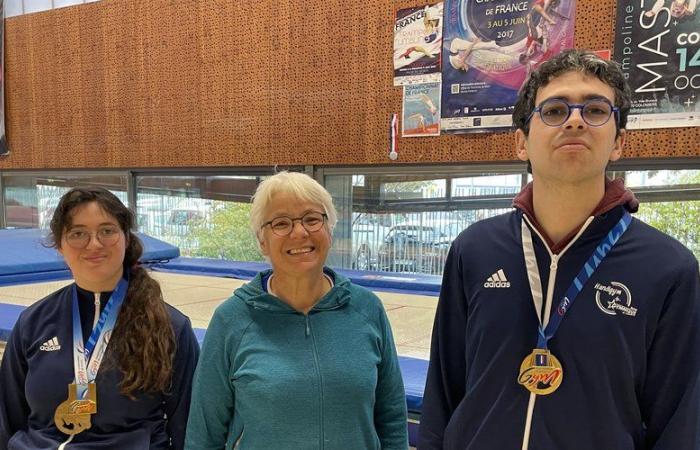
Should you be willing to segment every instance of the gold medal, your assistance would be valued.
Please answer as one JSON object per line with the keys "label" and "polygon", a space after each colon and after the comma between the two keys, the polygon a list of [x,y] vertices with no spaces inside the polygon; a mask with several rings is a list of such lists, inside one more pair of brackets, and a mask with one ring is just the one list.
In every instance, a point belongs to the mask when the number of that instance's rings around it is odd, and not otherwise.
{"label": "gold medal", "polygon": [[534,349],[532,353],[525,358],[521,364],[518,379],[518,383],[522,385],[528,390],[538,395],[546,395],[555,391],[560,385],[563,379],[563,370],[561,364],[554,355],[545,349]]}
{"label": "gold medal", "polygon": [[58,406],[54,415],[54,420],[57,427],[60,431],[68,435],[75,435],[91,427],[91,415],[97,413],[96,392],[96,387],[95,383],[89,383],[88,387],[86,399],[78,399],[77,392],[77,384],[70,384],[68,387],[68,399]]}

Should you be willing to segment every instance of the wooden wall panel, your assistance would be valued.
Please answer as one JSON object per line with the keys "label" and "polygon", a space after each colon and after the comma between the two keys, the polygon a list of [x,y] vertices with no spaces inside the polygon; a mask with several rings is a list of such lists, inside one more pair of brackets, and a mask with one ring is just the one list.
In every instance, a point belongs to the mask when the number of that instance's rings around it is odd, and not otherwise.
{"label": "wooden wall panel", "polygon": [[[401,110],[401,90],[392,86],[393,15],[397,9],[420,4],[413,1],[366,0],[360,1],[321,0],[264,2],[248,0],[105,0],[99,2],[6,19],[7,134],[12,154],[0,160],[0,169],[167,167],[205,167],[314,164],[388,164],[388,121],[390,114]],[[420,163],[510,161],[514,159],[512,133],[399,139],[400,163]],[[631,132],[626,155],[635,158],[698,156],[699,128]],[[576,46],[594,49],[613,47],[614,0],[577,0]]]}

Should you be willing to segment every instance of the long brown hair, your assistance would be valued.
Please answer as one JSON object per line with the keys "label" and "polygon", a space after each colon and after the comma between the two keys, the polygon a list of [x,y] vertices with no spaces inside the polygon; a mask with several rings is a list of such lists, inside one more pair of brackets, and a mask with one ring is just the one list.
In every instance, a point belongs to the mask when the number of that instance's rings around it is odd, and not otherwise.
{"label": "long brown hair", "polygon": [[143,246],[140,240],[132,231],[135,227],[135,216],[114,194],[100,187],[77,187],[64,194],[54,212],[50,225],[49,243],[53,248],[60,248],[63,233],[69,229],[77,208],[88,203],[95,202],[108,214],[115,218],[126,237],[127,244],[123,264],[125,274],[129,273],[129,285],[109,346],[112,357],[111,363],[117,365],[123,376],[120,386],[121,393],[133,398],[133,392],[138,390],[146,392],[167,392],[171,382],[172,362],[175,350],[175,337],[159,284],[137,263],[143,252]]}

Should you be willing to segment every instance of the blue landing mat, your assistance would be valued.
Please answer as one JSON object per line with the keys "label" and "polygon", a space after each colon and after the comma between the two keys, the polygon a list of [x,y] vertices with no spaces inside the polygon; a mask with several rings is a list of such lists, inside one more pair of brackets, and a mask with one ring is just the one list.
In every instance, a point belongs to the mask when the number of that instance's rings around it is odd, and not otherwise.
{"label": "blue landing mat", "polygon": [[6,341],[9,337],[10,333],[20,314],[25,308],[24,306],[5,304],[0,303],[0,341]]}
{"label": "blue landing mat", "polygon": [[[20,229],[16,230],[0,230],[0,286],[63,279],[67,279],[71,276],[61,256],[55,249],[47,247],[45,235],[46,231],[37,229]],[[137,234],[144,244],[144,254],[141,261],[160,261],[179,257],[179,248],[142,234]]]}
{"label": "blue landing mat", "polygon": [[[333,269],[348,278],[354,283],[372,290],[432,296],[438,296],[440,289],[441,277],[421,274],[405,274],[337,269]],[[216,276],[240,279],[251,279],[260,271],[270,268],[269,264],[257,262],[244,262],[202,258],[189,258],[181,257],[162,263],[151,264],[151,268],[156,271],[184,273],[188,274]]]}

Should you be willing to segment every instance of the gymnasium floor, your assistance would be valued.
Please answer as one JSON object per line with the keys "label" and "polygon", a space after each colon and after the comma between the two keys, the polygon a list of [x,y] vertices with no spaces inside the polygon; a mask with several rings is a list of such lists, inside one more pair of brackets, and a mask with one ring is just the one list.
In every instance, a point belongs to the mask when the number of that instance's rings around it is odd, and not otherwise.
{"label": "gymnasium floor", "polygon": [[[194,328],[206,328],[216,307],[231,295],[234,289],[246,281],[227,278],[178,274],[158,272],[152,272],[153,276],[160,282],[163,290],[165,301],[177,308],[190,318]],[[382,300],[391,324],[399,355],[428,359],[432,325],[438,297],[382,292],[375,292]],[[71,282],[70,280],[0,287],[0,303],[23,305],[27,306]],[[0,348],[0,358],[2,355],[2,348]]]}

